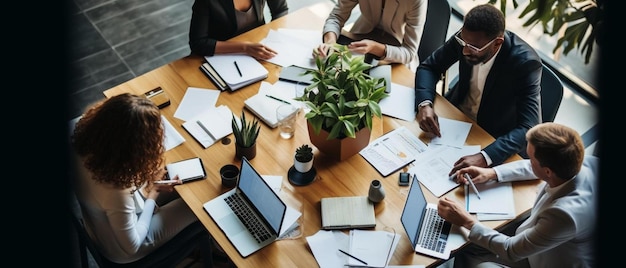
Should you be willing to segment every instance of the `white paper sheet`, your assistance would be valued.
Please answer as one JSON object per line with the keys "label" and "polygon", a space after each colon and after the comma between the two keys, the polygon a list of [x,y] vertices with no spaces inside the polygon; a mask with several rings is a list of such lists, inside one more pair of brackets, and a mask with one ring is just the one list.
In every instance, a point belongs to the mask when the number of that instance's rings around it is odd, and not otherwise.
{"label": "white paper sheet", "polygon": [[431,145],[428,150],[421,153],[413,163],[413,166],[407,171],[416,177],[434,196],[439,197],[460,185],[450,179],[448,173],[451,171],[454,164],[459,158],[465,155],[474,154],[480,152],[480,145],[456,147],[444,145]]}
{"label": "white paper sheet", "polygon": [[180,104],[175,112],[174,117],[178,118],[182,120],[187,121],[201,112],[211,107],[215,107],[219,96],[220,90],[212,89],[197,88],[193,87],[188,87],[182,99]]}
{"label": "white paper sheet", "polygon": [[415,92],[413,88],[408,87],[393,83],[391,85],[391,91],[388,97],[382,99],[379,103],[383,114],[403,120],[407,121],[411,121],[415,120],[416,114],[414,107],[415,97]]}
{"label": "white paper sheet", "polygon": [[165,133],[164,142],[164,146],[166,151],[171,149],[185,142],[184,138],[162,114],[161,116],[164,127]]}
{"label": "white paper sheet", "polygon": [[433,137],[429,144],[446,145],[452,146],[459,147],[463,146],[469,134],[472,124],[468,122],[439,117],[439,121],[441,137]]}

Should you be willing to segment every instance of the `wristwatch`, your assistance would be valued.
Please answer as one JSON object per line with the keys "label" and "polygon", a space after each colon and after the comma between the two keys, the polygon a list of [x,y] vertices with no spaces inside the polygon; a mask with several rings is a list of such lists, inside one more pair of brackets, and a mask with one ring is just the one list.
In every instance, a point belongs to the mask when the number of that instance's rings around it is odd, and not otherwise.
{"label": "wristwatch", "polygon": [[430,101],[424,101],[418,105],[418,109],[419,109],[426,106],[431,106],[432,108],[432,102]]}

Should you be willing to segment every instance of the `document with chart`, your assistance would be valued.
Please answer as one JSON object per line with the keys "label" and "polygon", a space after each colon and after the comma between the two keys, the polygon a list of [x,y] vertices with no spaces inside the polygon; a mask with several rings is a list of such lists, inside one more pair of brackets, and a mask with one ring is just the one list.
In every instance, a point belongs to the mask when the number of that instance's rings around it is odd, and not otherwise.
{"label": "document with chart", "polygon": [[370,143],[369,145],[360,151],[360,155],[374,167],[381,175],[385,177],[410,163],[414,161],[417,156],[429,147],[415,135],[409,131],[406,127],[402,126],[384,135]]}
{"label": "document with chart", "polygon": [[477,153],[481,150],[479,145],[457,147],[444,145],[431,145],[428,150],[421,153],[417,158],[408,172],[415,176],[434,196],[439,197],[460,185],[450,179],[449,174],[455,162],[463,156]]}

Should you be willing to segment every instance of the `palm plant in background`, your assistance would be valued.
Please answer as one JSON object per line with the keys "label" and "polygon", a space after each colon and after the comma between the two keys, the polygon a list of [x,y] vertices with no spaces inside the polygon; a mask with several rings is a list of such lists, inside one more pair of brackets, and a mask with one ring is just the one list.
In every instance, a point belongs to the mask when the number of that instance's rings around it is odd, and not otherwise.
{"label": "palm plant in background", "polygon": [[[528,17],[523,26],[527,27],[541,24],[544,33],[550,36],[558,35],[558,40],[553,50],[553,54],[563,47],[563,54],[567,55],[571,51],[576,48],[585,58],[585,64],[588,64],[594,48],[594,44],[602,44],[604,37],[604,32],[605,14],[604,5],[607,0],[529,0],[526,6],[519,16],[519,18]],[[506,14],[507,0],[487,0],[491,4],[495,4],[500,1],[500,10]],[[510,0],[516,10],[519,6],[518,0]],[[558,33],[564,28],[563,34]]]}

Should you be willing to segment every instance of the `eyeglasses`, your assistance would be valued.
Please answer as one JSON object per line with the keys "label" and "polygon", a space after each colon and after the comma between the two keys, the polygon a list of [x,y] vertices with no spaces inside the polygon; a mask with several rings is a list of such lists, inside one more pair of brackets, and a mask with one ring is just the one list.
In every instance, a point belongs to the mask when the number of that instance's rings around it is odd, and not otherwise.
{"label": "eyeglasses", "polygon": [[484,50],[497,39],[499,38],[498,36],[480,48],[478,48],[475,46],[465,42],[464,40],[459,37],[461,30],[459,30],[454,36],[457,42],[463,47],[467,47],[469,48],[476,53],[478,53]]}

